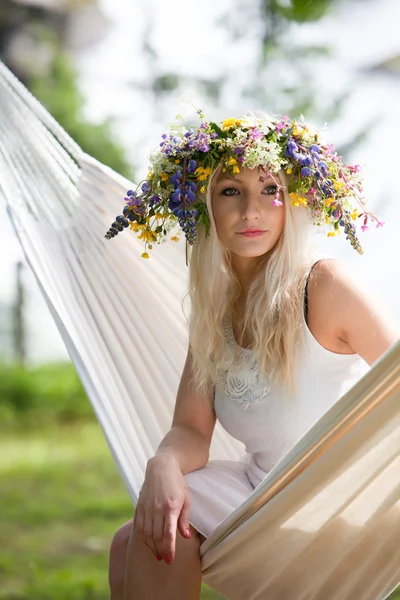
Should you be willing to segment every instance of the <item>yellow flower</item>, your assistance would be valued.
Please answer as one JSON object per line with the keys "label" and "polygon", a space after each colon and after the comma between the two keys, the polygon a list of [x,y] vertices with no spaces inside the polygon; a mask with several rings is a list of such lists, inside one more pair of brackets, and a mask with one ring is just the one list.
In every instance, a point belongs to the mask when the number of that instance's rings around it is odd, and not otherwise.
{"label": "yellow flower", "polygon": [[340,191],[342,187],[344,187],[345,184],[342,182],[338,181],[334,181],[333,184],[335,191]]}
{"label": "yellow flower", "polygon": [[177,236],[173,236],[172,238],[171,236],[171,241],[175,242],[179,242],[179,237]]}
{"label": "yellow flower", "polygon": [[307,206],[308,204],[308,202],[306,198],[299,196],[293,192],[288,195],[291,197],[291,204],[296,207],[301,206],[299,205]]}
{"label": "yellow flower", "polygon": [[131,231],[132,229],[134,232],[138,232],[140,227],[138,223],[136,222],[131,222],[129,226]]}
{"label": "yellow flower", "polygon": [[297,136],[302,137],[308,132],[308,129],[305,127],[301,125],[296,125],[293,131],[293,134]]}
{"label": "yellow flower", "polygon": [[208,167],[206,168],[201,166],[196,169],[195,174],[197,178],[198,181],[203,181],[207,179],[211,174],[212,173],[212,169]]}
{"label": "yellow flower", "polygon": [[175,164],[179,164],[180,162],[180,161],[178,158],[176,161],[175,159]]}
{"label": "yellow flower", "polygon": [[231,157],[228,162],[228,165],[231,166],[233,165],[237,165],[237,159],[235,157]]}
{"label": "yellow flower", "polygon": [[157,241],[157,234],[150,229],[145,229],[147,230],[143,230],[142,233],[138,236],[138,240],[139,239],[146,242],[150,242]]}
{"label": "yellow flower", "polygon": [[336,236],[336,232],[332,231],[331,231],[327,233],[327,237],[334,237]]}
{"label": "yellow flower", "polygon": [[161,174],[161,180],[163,181],[167,181],[169,178],[168,174],[164,172],[162,173]]}
{"label": "yellow flower", "polygon": [[328,198],[325,200],[325,204],[327,207],[331,206],[331,205],[335,200],[335,199],[331,197],[332,198]]}
{"label": "yellow flower", "polygon": [[203,193],[201,194],[205,193],[206,189],[206,187],[204,184],[200,189],[200,193]]}
{"label": "yellow flower", "polygon": [[234,118],[228,118],[230,119],[225,119],[222,123],[222,129],[224,130],[228,130],[235,127],[239,127],[243,124],[243,120]]}
{"label": "yellow flower", "polygon": [[159,212],[158,212],[156,213],[155,214],[155,218],[158,219],[163,219],[163,214]]}
{"label": "yellow flower", "polygon": [[326,216],[325,219],[325,223],[328,224],[329,224],[329,216]]}
{"label": "yellow flower", "polygon": [[292,168],[290,167],[288,167],[288,170],[287,168],[286,173],[290,175],[292,172]]}
{"label": "yellow flower", "polygon": [[149,170],[147,175],[146,179],[148,179],[153,175],[153,171],[151,170]]}
{"label": "yellow flower", "polygon": [[351,213],[351,218],[354,220],[356,220],[359,215],[358,210],[355,208]]}
{"label": "yellow flower", "polygon": [[141,257],[147,259],[149,258],[149,254],[147,252],[143,252],[145,253],[142,253]]}

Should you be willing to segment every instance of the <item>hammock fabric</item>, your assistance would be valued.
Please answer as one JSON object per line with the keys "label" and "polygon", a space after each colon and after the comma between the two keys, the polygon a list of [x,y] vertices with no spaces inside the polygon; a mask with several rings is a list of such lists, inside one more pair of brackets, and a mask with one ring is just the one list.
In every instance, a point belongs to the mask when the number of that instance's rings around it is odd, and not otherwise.
{"label": "hammock fabric", "polygon": [[[183,245],[167,243],[153,249],[151,261],[141,259],[142,244],[132,235],[119,236],[111,242],[104,241],[104,233],[120,209],[121,198],[132,183],[84,153],[4,65],[0,65],[0,190],[7,203],[9,215],[26,256],[89,397],[132,501],[136,502],[147,462],[171,424],[174,402],[187,347],[187,335],[181,306],[188,278]],[[230,600],[356,600],[379,600],[386,597],[400,581],[400,343],[396,344],[294,447],[255,490],[248,500],[220,525],[201,546],[203,580]],[[211,458],[239,459],[244,448],[217,426],[211,449]]]}

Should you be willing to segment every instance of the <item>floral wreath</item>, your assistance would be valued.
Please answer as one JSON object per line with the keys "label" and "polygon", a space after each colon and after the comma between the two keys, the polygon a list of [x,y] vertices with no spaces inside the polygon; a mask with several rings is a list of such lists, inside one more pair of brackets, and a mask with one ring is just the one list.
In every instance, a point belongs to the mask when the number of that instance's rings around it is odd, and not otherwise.
{"label": "floral wreath", "polygon": [[[159,148],[150,154],[150,168],[146,180],[141,182],[135,190],[128,190],[122,215],[117,216],[105,236],[109,240],[128,227],[136,233],[145,246],[142,258],[150,258],[147,249],[151,250],[154,243],[165,241],[178,223],[186,238],[186,249],[196,241],[197,227],[205,227],[208,236],[210,220],[204,197],[210,177],[219,164],[233,176],[244,166],[251,169],[261,166],[269,177],[283,168],[288,177],[288,192],[293,206],[308,206],[313,224],[328,227],[327,237],[336,236],[343,229],[347,239],[358,253],[363,254],[354,222],[358,219],[362,220],[361,231],[368,230],[368,221],[380,228],[384,223],[368,211],[363,196],[363,188],[359,165],[352,166],[344,164],[332,145],[325,145],[320,138],[320,133],[301,118],[299,122],[286,116],[275,118],[250,115],[240,119],[230,118],[222,121],[221,125],[206,120],[204,114],[199,109],[200,125],[195,130],[178,123],[171,125],[169,132],[163,134]],[[278,185],[273,205],[278,206],[282,204],[278,197],[282,185]],[[173,241],[179,241],[179,233],[169,238]]]}

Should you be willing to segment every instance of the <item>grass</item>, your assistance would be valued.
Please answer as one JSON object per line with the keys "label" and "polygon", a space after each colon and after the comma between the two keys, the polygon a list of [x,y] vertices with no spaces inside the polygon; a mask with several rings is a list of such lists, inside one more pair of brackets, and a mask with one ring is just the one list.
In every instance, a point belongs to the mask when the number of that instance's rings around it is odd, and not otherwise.
{"label": "grass", "polygon": [[[84,425],[58,428],[43,432],[7,433],[0,441],[0,484],[1,496],[0,527],[0,600],[109,600],[107,579],[108,550],[114,531],[132,515],[132,506],[115,467],[99,427],[95,422]],[[204,586],[202,600],[216,600],[221,597]]]}

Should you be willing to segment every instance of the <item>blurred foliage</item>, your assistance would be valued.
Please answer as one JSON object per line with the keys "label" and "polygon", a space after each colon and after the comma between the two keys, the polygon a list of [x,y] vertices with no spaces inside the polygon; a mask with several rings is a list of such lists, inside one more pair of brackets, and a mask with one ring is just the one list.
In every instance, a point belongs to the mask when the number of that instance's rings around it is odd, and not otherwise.
{"label": "blurred foliage", "polygon": [[95,158],[128,178],[132,179],[131,169],[125,159],[123,148],[113,140],[112,124],[110,120],[97,124],[87,121],[83,115],[84,100],[77,83],[77,76],[66,53],[58,45],[54,46],[51,62],[45,73],[39,73],[32,75],[28,84],[31,91],[59,123],[84,151]]}
{"label": "blurred foliage", "polygon": [[325,16],[336,2],[336,0],[290,0],[289,2],[284,0],[263,0],[262,7],[264,14],[275,14],[284,17],[285,19],[300,22],[308,22],[318,20]]}
{"label": "blurred foliage", "polygon": [[[128,178],[133,179],[132,167],[126,161],[124,148],[118,143],[112,130],[113,124],[111,119],[99,123],[93,123],[84,115],[85,101],[78,84],[78,76],[67,49],[63,46],[65,30],[68,26],[68,8],[53,11],[50,7],[22,6],[10,0],[6,0],[4,8],[0,8],[0,57],[16,74],[34,95],[47,109],[58,122],[85,152]],[[26,47],[25,52],[19,51],[14,65],[12,59],[13,53],[8,51],[8,45],[19,36],[21,46]],[[11,64],[7,59],[11,56]]]}
{"label": "blurred foliage", "polygon": [[23,428],[38,427],[47,424],[63,424],[81,420],[93,419],[94,414],[81,383],[72,364],[66,363],[52,363],[33,369],[28,369],[20,366],[7,364],[0,364],[0,428],[3,429],[17,426]]}

